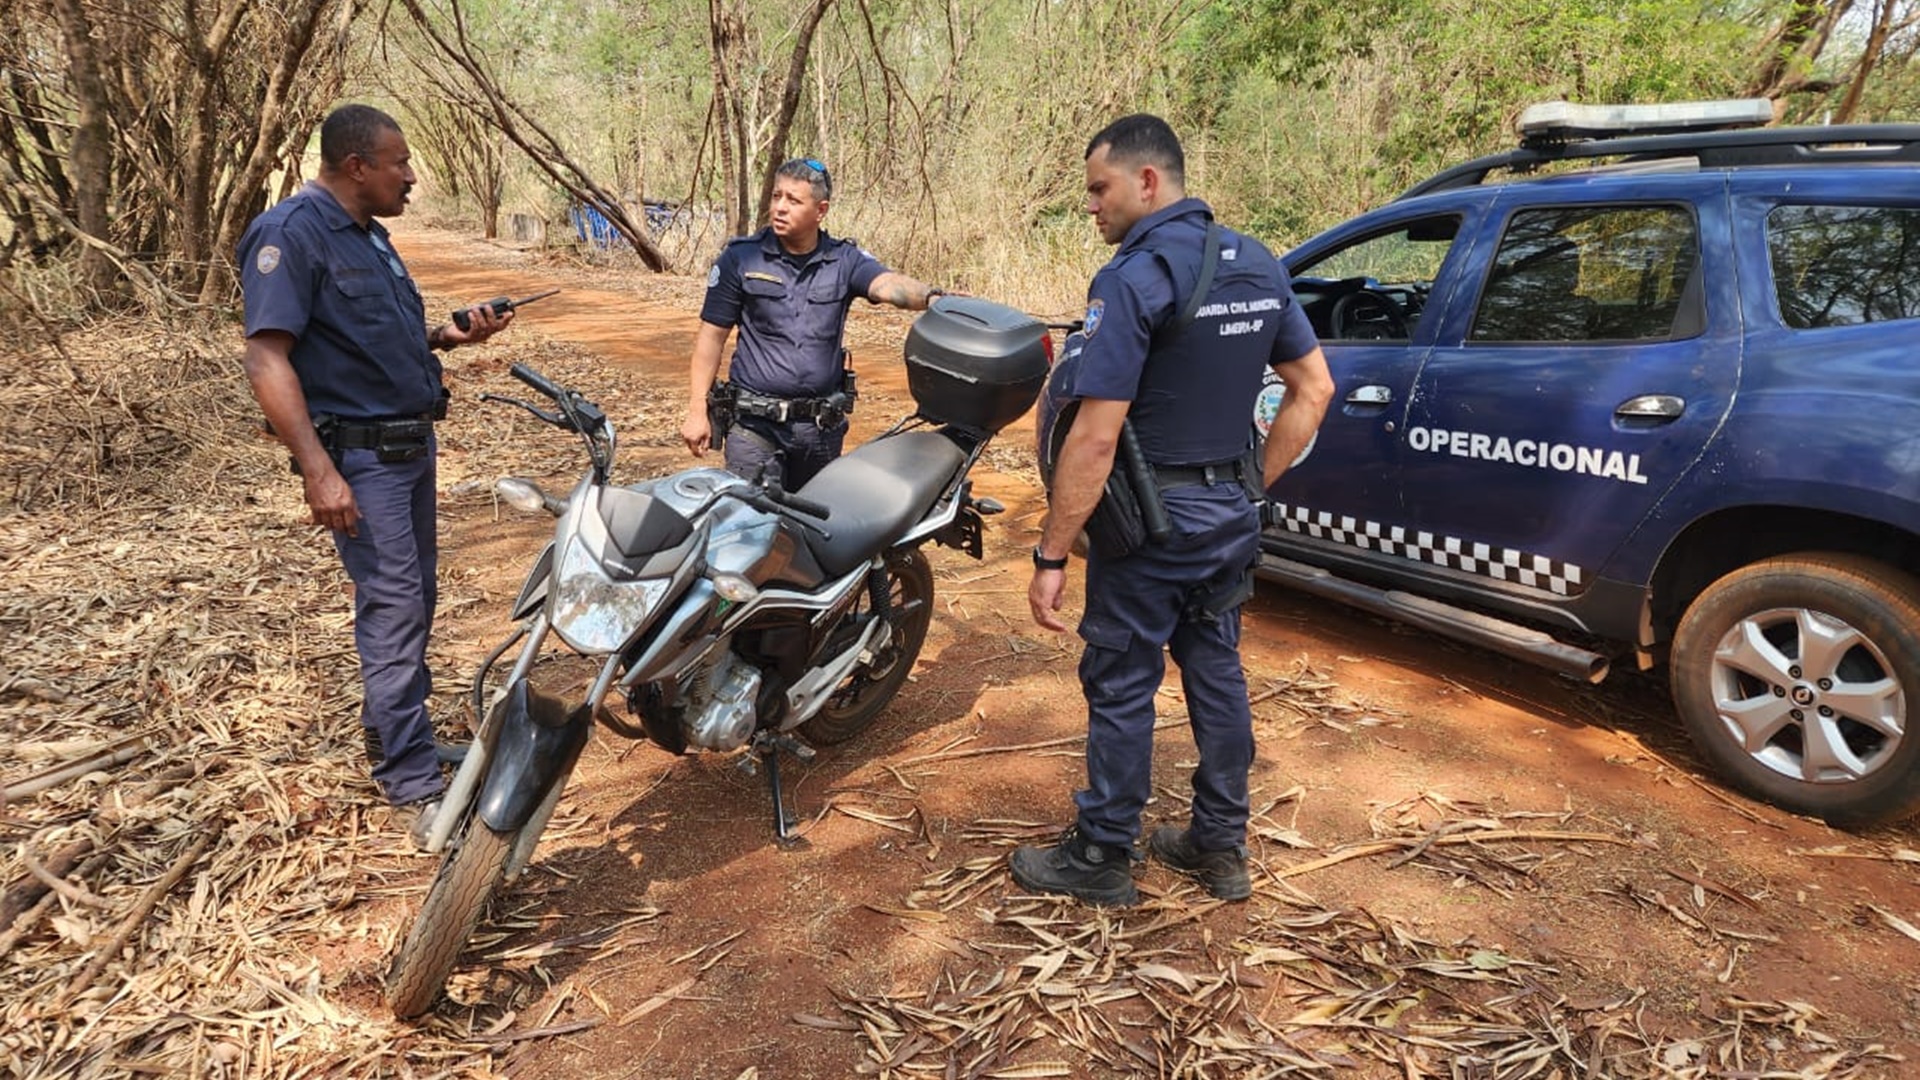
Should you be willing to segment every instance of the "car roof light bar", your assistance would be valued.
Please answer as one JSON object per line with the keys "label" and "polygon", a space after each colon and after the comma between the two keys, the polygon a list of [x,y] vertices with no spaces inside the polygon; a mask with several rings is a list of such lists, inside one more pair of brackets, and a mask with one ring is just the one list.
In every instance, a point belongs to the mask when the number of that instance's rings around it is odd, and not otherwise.
{"label": "car roof light bar", "polygon": [[1469,161],[1443,171],[1400,194],[1399,199],[1481,184],[1489,174],[1502,169],[1523,172],[1554,162],[1611,157],[1643,162],[1690,157],[1697,159],[1701,168],[1727,168],[1761,165],[1851,165],[1887,163],[1920,163],[1920,124],[1873,124],[1701,131],[1536,143]]}
{"label": "car roof light bar", "polygon": [[1567,142],[1579,139],[1614,139],[1623,137],[1725,130],[1763,126],[1774,121],[1772,101],[1764,98],[1634,105],[1585,105],[1559,101],[1536,104],[1523,111],[1516,124],[1523,145]]}

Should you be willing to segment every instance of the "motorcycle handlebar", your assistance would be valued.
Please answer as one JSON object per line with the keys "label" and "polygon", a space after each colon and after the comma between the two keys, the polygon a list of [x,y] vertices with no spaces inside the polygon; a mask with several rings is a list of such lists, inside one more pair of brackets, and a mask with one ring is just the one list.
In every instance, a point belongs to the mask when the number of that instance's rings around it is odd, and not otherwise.
{"label": "motorcycle handlebar", "polygon": [[830,518],[831,510],[827,506],[777,488],[768,488],[764,491],[770,500],[798,512],[823,521]]}
{"label": "motorcycle handlebar", "polygon": [[562,399],[563,392],[559,386],[536,371],[521,363],[515,362],[510,366],[510,373],[516,378],[540,393],[557,402]]}

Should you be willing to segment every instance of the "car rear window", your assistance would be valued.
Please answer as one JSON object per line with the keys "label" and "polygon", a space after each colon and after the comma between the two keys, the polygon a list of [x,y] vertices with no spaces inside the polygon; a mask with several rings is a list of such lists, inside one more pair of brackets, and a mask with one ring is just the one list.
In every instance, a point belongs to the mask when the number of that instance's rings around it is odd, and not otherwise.
{"label": "car rear window", "polygon": [[1788,327],[1803,329],[1854,325],[1871,322],[1920,318],[1920,209],[1878,206],[1788,205],[1776,207],[1767,218],[1767,236],[1780,315]]}
{"label": "car rear window", "polygon": [[1698,231],[1690,209],[1682,206],[1628,205],[1561,207],[1517,211],[1509,221],[1482,293],[1469,340],[1478,343],[1666,340],[1694,336],[1704,325],[1699,278]]}

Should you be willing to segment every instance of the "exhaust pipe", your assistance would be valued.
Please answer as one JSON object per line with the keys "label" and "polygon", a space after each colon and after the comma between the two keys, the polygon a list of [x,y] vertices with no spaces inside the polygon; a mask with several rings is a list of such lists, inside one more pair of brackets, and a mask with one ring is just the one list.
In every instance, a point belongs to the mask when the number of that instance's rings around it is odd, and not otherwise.
{"label": "exhaust pipe", "polygon": [[1390,618],[1545,668],[1566,677],[1597,684],[1607,676],[1611,661],[1599,654],[1560,642],[1542,631],[1402,591],[1382,589],[1338,577],[1327,570],[1264,553],[1257,571],[1258,576],[1319,596]]}

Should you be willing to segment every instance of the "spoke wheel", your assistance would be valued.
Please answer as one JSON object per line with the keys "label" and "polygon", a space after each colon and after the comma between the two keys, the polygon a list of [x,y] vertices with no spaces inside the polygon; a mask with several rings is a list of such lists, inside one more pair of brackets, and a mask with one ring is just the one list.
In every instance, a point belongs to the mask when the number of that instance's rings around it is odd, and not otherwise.
{"label": "spoke wheel", "polygon": [[[810,742],[826,745],[845,742],[869,726],[904,684],[923,645],[932,614],[933,581],[930,567],[922,551],[914,549],[887,555],[890,639],[872,662],[856,668],[819,713],[800,726],[799,732]],[[864,600],[851,618],[862,613],[867,606]]]}
{"label": "spoke wheel", "polygon": [[409,1019],[428,1013],[470,938],[488,902],[501,881],[516,832],[496,833],[475,816],[471,819],[457,849],[448,854],[388,974],[386,983],[387,1001],[396,1018]]}
{"label": "spoke wheel", "polygon": [[1920,736],[1909,735],[1906,722],[1910,695],[1920,690],[1920,580],[1875,561],[1855,556],[1807,554],[1766,560],[1731,573],[1707,588],[1685,613],[1673,642],[1672,685],[1676,707],[1701,753],[1738,787],[1771,802],[1846,826],[1900,818],[1920,809]]}

